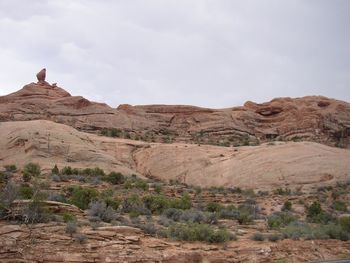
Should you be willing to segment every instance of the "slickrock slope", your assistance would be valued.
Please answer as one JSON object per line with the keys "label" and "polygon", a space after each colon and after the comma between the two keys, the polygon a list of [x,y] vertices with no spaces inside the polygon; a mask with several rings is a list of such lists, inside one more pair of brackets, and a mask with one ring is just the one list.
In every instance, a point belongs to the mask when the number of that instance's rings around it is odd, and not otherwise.
{"label": "slickrock slope", "polygon": [[299,187],[304,189],[347,180],[350,176],[350,151],[311,142],[277,142],[273,145],[269,144],[263,144],[259,146],[225,147],[203,145],[175,143],[171,144],[151,143],[122,139],[117,139],[80,132],[71,127],[65,125],[43,120],[38,121],[4,122],[0,124],[0,164],[15,164],[20,167],[30,161],[37,162],[44,168],[51,169],[55,163],[61,167],[68,165],[79,168],[97,166],[108,171],[115,170],[127,174],[135,174],[167,180],[174,179],[184,183],[209,187],[214,186],[238,187],[260,189],[273,189],[279,187]]}
{"label": "slickrock slope", "polygon": [[19,91],[0,98],[0,121],[17,121],[43,119],[65,124],[86,131],[99,133],[102,128],[116,128],[126,133],[133,138],[139,138],[143,140],[161,142],[170,141],[225,145],[257,144],[271,139],[292,140],[304,139],[331,145],[335,144],[344,146],[348,144],[350,136],[350,107],[349,103],[317,96],[306,97],[293,99],[289,98],[278,98],[266,103],[258,104],[251,102],[246,102],[244,106],[222,109],[211,109],[188,106],[175,106],[159,105],[139,106],[121,105],[116,109],[105,104],[92,102],[80,96],[72,96],[67,92],[55,85],[31,83]]}

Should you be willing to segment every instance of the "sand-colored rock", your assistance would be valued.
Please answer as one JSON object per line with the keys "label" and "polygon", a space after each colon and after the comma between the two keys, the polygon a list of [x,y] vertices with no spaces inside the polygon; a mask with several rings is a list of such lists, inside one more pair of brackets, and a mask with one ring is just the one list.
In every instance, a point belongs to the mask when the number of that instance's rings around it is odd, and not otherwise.
{"label": "sand-colored rock", "polygon": [[174,179],[184,183],[203,186],[218,186],[266,189],[281,187],[299,187],[305,189],[347,180],[350,176],[350,151],[311,142],[277,142],[273,145],[265,144],[257,146],[225,147],[177,143],[170,144],[150,143],[132,140],[110,138],[87,133],[80,132],[69,126],[43,120],[37,121],[7,122],[0,123],[0,165],[7,164],[15,164],[19,167],[30,161],[39,163],[43,168],[50,169],[56,164],[60,167],[69,166],[80,168],[93,167],[97,166],[108,171],[119,171],[125,174],[135,174],[167,180]]}
{"label": "sand-colored rock", "polygon": [[350,103],[319,96],[312,96],[300,98],[278,98],[266,103],[259,104],[252,102],[246,102],[244,106],[222,109],[210,109],[191,106],[173,105],[153,105],[141,106],[121,105],[117,108],[112,108],[105,104],[92,102],[78,96],[72,96],[67,92],[56,86],[40,85],[32,83],[15,93],[0,97],[0,121],[14,121],[44,119],[66,124],[87,132],[98,132],[103,128],[117,128],[144,139],[150,139],[161,142],[169,139],[179,142],[198,142],[208,144],[229,144],[233,145],[248,142],[252,143],[261,142],[276,138],[287,140],[304,138],[304,139],[331,145],[337,144],[347,145],[350,137]]}
{"label": "sand-colored rock", "polygon": [[[81,244],[65,233],[65,226],[56,223],[40,224],[40,226],[34,227],[23,225],[6,225],[0,221],[0,262],[106,262],[205,262],[273,262],[278,259],[287,258],[299,262],[306,262],[321,259],[333,259],[350,252],[350,242],[342,242],[338,240],[306,241],[283,240],[276,243],[268,242],[256,242],[248,240],[234,241],[221,245],[212,245],[195,242],[191,243],[182,243],[150,237],[140,233],[135,241],[122,234],[112,239],[103,235],[102,231],[98,230],[94,231],[94,236],[87,235],[87,241]],[[88,230],[83,228],[79,230],[83,233]]]}

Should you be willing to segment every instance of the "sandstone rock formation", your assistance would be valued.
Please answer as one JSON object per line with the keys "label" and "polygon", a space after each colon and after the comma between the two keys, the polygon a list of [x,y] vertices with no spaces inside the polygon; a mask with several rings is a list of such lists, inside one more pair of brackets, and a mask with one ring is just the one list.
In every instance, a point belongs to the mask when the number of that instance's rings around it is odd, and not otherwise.
{"label": "sandstone rock formation", "polygon": [[36,75],[36,76],[38,80],[38,84],[43,85],[50,85],[48,84],[50,83],[46,82],[45,78],[46,80],[46,70],[45,68],[43,69],[39,72]]}
{"label": "sandstone rock formation", "polygon": [[271,140],[306,140],[345,147],[349,145],[350,131],[350,103],[318,96],[313,96],[293,99],[289,98],[278,98],[268,102],[260,104],[248,102],[243,106],[223,109],[211,109],[189,106],[174,105],[170,106],[164,105],[135,106],[121,105],[117,108],[112,108],[105,104],[92,102],[80,96],[72,96],[64,90],[56,86],[39,86],[35,84],[29,84],[19,91],[0,98],[0,121],[15,121],[44,119],[69,125],[75,128],[90,132],[100,133],[103,128],[117,128],[132,138],[138,138],[148,141],[164,142],[168,141],[223,145],[227,146],[255,144]]}
{"label": "sandstone rock formation", "polygon": [[0,165],[9,164],[15,164],[20,168],[29,160],[39,163],[44,168],[51,169],[55,163],[60,167],[69,165],[76,168],[91,167],[99,167],[107,171],[115,170],[129,175],[134,173],[143,176],[167,180],[173,179],[188,184],[208,187],[213,186],[218,186],[251,188],[263,190],[283,187],[308,189],[343,181],[347,180],[350,176],[350,151],[311,142],[279,142],[274,145],[264,144],[253,147],[248,146],[235,148],[177,143],[170,144],[150,143],[132,140],[117,139],[80,132],[68,126],[44,120],[20,122],[5,122],[0,125]]}
{"label": "sandstone rock formation", "polygon": [[350,243],[337,240],[303,241],[284,240],[278,243],[268,242],[264,244],[247,240],[239,242],[234,241],[223,245],[213,245],[198,243],[183,243],[154,238],[141,233],[136,229],[116,226],[110,227],[101,227],[92,231],[90,227],[83,227],[80,232],[88,238],[84,243],[77,242],[66,234],[64,225],[56,223],[40,224],[32,228],[24,225],[6,225],[0,221],[0,262],[7,262],[87,262],[165,262],[169,263],[184,262],[194,263],[205,262],[274,262],[281,258],[292,259],[296,262],[307,262],[319,259],[335,258],[340,255],[349,253]]}

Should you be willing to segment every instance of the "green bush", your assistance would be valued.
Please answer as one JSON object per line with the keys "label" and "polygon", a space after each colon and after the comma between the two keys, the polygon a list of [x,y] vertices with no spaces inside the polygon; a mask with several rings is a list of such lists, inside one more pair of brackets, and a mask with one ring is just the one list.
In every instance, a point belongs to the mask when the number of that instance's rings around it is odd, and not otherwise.
{"label": "green bush", "polygon": [[29,182],[30,181],[32,177],[36,177],[40,175],[41,171],[39,164],[29,163],[24,166],[23,175],[23,179],[25,182]]}
{"label": "green bush", "polygon": [[84,188],[80,186],[73,186],[68,188],[69,194],[70,195],[69,202],[84,210],[87,209],[90,202],[98,199],[99,194],[97,190],[92,188]]}
{"label": "green bush", "polygon": [[257,241],[264,241],[265,239],[264,235],[262,233],[258,232],[254,233],[254,235],[252,236],[252,240]]}
{"label": "green bush", "polygon": [[207,204],[206,209],[207,211],[212,212],[220,212],[223,208],[223,206],[222,205],[218,203],[211,202]]}
{"label": "green bush", "polygon": [[299,239],[302,238],[311,240],[316,239],[338,239],[344,241],[350,240],[350,234],[344,231],[341,225],[332,224],[322,225],[311,225],[301,222],[294,222],[281,230],[285,238]]}
{"label": "green bush", "polygon": [[150,210],[152,213],[159,214],[163,213],[166,209],[172,208],[183,209],[181,210],[190,209],[192,205],[191,202],[189,195],[185,194],[180,199],[178,198],[168,198],[162,195],[152,195],[146,196],[143,198],[143,202],[146,208]]}
{"label": "green bush", "polygon": [[334,209],[338,211],[347,212],[347,207],[346,203],[339,200],[335,200],[337,201],[334,201],[333,206]]}
{"label": "green bush", "polygon": [[107,181],[113,184],[123,184],[125,180],[125,178],[123,174],[115,172],[111,172],[111,174],[110,172],[106,178],[106,182]]}
{"label": "green bush", "polygon": [[278,188],[274,190],[273,193],[277,195],[290,195],[291,193],[291,189],[287,188]]}
{"label": "green bush", "polygon": [[135,177],[130,178],[125,182],[124,187],[126,189],[130,189],[134,188],[141,189],[145,191],[147,191],[149,188],[149,186],[147,182],[141,179]]}
{"label": "green bush", "polygon": [[171,207],[171,203],[170,199],[166,198],[165,196],[159,195],[148,195],[150,196],[145,196],[143,199],[143,201],[147,209],[148,209],[153,213],[159,214],[163,213],[163,211]]}
{"label": "green bush", "polygon": [[297,219],[297,217],[288,212],[278,212],[268,217],[268,221],[267,221],[269,228],[274,229],[278,229],[278,228],[286,226],[292,222],[296,221]]}
{"label": "green bush", "polygon": [[307,219],[309,222],[316,223],[321,223],[326,224],[331,221],[333,220],[332,216],[323,211],[319,202],[315,201],[308,207],[307,208]]}
{"label": "green bush", "polygon": [[71,167],[69,166],[65,166],[67,167],[64,167],[61,169],[60,174],[65,175],[72,175],[73,173],[73,171]]}
{"label": "green bush", "polygon": [[169,227],[168,232],[168,237],[178,240],[189,241],[202,241],[212,243],[220,243],[225,242],[234,238],[228,231],[224,229],[216,230],[211,226],[206,224],[190,223],[174,223]]}
{"label": "green bush", "polygon": [[155,192],[158,194],[160,194],[162,190],[162,185],[160,184],[156,184],[154,187]]}
{"label": "green bush", "polygon": [[343,230],[349,233],[350,233],[350,216],[343,216],[345,217],[340,217],[338,220],[339,223]]}
{"label": "green bush", "polygon": [[77,231],[78,227],[76,222],[74,221],[71,221],[67,222],[65,233],[66,232],[68,234],[72,237],[74,233],[75,234]]}
{"label": "green bush", "polygon": [[13,173],[17,171],[17,169],[16,165],[12,164],[10,165],[5,165],[4,167],[6,172],[8,172]]}
{"label": "green bush", "polygon": [[[132,217],[140,215],[149,215],[152,213],[151,212],[144,204],[138,195],[134,194],[134,195],[128,197],[123,200],[122,205],[122,212],[127,213]],[[131,216],[130,214],[131,212]]]}
{"label": "green bush", "polygon": [[59,175],[59,173],[60,173],[58,168],[56,164],[52,169],[51,172],[52,175]]}
{"label": "green bush", "polygon": [[0,184],[6,183],[8,181],[9,177],[8,175],[0,171]]}
{"label": "green bush", "polygon": [[68,212],[64,212],[63,217],[63,221],[66,223],[74,221],[76,221],[76,219],[74,215]]}
{"label": "green bush", "polygon": [[272,242],[276,242],[281,239],[281,236],[277,234],[271,234],[267,236],[267,239]]}
{"label": "green bush", "polygon": [[282,206],[282,211],[290,211],[292,208],[292,203],[289,201],[285,201],[283,207]]}
{"label": "green bush", "polygon": [[34,189],[28,185],[22,185],[19,189],[19,193],[21,198],[26,199],[31,199],[34,193]]}

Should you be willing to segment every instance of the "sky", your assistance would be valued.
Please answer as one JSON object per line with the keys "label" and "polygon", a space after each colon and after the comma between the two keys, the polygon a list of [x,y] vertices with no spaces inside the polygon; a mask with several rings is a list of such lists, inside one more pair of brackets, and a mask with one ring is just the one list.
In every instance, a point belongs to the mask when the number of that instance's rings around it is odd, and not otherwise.
{"label": "sky", "polygon": [[344,0],[153,0],[0,0],[0,96],[16,91],[26,84],[36,81],[35,74],[42,68],[47,68],[47,82],[56,83],[73,95],[80,95],[94,101],[105,102],[113,107],[123,104],[141,105],[146,104],[181,104],[220,108],[243,105],[245,101],[265,102],[277,97],[300,97],[310,95],[321,95],[350,102],[350,1]]}

